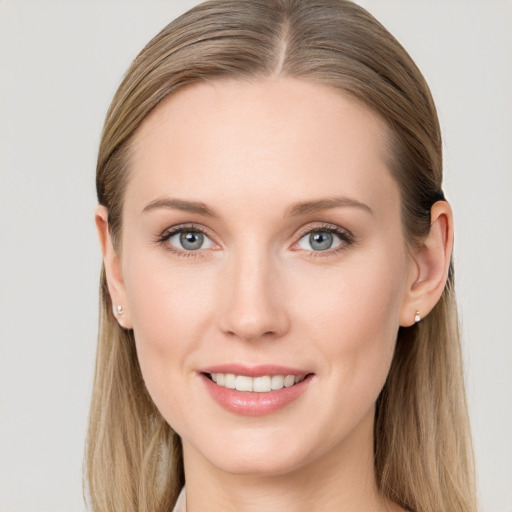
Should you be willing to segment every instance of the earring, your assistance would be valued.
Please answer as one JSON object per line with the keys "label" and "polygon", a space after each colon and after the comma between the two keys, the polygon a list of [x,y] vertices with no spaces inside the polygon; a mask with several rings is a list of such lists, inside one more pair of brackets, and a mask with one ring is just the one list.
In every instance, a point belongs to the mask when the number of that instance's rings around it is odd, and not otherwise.
{"label": "earring", "polygon": [[414,318],[414,322],[417,323],[421,320],[420,312],[418,311],[416,311]]}
{"label": "earring", "polygon": [[120,305],[119,304],[116,308],[115,313],[118,317],[119,316],[123,315],[124,311],[123,312],[123,307]]}

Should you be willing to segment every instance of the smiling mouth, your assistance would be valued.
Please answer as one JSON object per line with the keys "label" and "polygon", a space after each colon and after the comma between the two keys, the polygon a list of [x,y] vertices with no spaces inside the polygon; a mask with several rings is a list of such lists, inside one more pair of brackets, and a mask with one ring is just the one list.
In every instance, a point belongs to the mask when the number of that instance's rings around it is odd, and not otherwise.
{"label": "smiling mouth", "polygon": [[289,388],[303,381],[310,374],[298,375],[265,375],[256,377],[252,377],[243,375],[237,375],[229,373],[205,373],[204,375],[219,386],[229,389],[245,392],[267,393],[272,391],[276,391],[285,388]]}

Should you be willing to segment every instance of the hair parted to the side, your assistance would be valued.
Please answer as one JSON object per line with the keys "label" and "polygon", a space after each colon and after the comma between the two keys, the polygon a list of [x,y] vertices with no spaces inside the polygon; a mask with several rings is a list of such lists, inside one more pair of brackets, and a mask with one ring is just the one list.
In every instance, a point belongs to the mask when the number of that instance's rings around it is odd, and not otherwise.
{"label": "hair parted to the side", "polygon": [[[211,0],[197,6],[165,27],[140,53],[130,67],[115,96],[106,117],[97,164],[97,199],[109,211],[109,227],[117,252],[121,249],[123,198],[130,171],[130,143],[142,121],[168,95],[191,83],[220,79],[261,80],[287,76],[330,86],[363,102],[389,124],[392,141],[389,168],[401,191],[403,228],[408,243],[414,244],[430,231],[430,210],[442,181],[441,137],[436,111],[427,84],[411,58],[391,34],[364,9],[346,0]],[[376,479],[382,493],[413,512],[475,512],[476,504],[472,451],[464,387],[452,267],[442,298],[428,316],[410,328],[400,328],[390,373],[377,404],[374,433]],[[171,510],[184,481],[180,439],[161,416],[146,391],[137,360],[133,332],[122,329],[114,317],[103,270],[101,278],[101,308],[97,359],[86,456],[87,490],[93,511],[160,512]]]}

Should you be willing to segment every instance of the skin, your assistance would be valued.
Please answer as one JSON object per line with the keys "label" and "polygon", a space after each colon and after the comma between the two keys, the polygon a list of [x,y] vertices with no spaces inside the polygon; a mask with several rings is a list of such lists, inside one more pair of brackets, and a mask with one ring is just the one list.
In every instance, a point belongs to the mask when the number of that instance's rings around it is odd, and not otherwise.
{"label": "skin", "polygon": [[[424,317],[437,302],[445,285],[452,244],[452,216],[447,202],[433,205],[431,234],[414,249],[406,245],[400,219],[399,191],[386,165],[388,130],[384,122],[358,102],[327,87],[287,78],[253,82],[223,81],[190,86],[169,97],[146,119],[134,138],[124,206],[121,246],[116,254],[109,237],[106,208],[98,207],[96,219],[112,300],[125,308],[119,323],[134,330],[138,356],[147,388],[160,412],[183,440],[188,510],[284,511],[401,510],[377,492],[373,471],[373,423],[376,401],[389,371],[399,326],[411,326],[417,310]],[[247,417],[223,410],[207,393],[197,370],[206,366],[232,362],[285,365],[315,373],[304,394],[284,408],[265,416]],[[187,251],[179,245],[178,236],[159,241],[169,228],[184,224],[203,230],[208,237],[200,251]],[[350,232],[350,240],[334,237],[336,247],[325,251],[312,250],[308,232],[329,226]],[[169,198],[201,202],[217,215],[166,207],[145,208],[156,201]],[[367,206],[346,204],[288,215],[294,204],[343,197]]]}

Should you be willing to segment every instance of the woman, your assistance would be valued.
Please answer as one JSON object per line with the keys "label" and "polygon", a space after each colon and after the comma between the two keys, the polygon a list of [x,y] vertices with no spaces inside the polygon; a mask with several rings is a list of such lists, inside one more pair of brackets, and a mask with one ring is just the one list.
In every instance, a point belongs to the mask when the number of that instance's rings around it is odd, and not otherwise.
{"label": "woman", "polygon": [[213,0],[191,10],[160,32],[134,60],[108,111],[98,157],[96,222],[104,259],[99,342],[87,455],[89,493],[93,510],[154,511],[184,510],[357,510],[470,511],[476,509],[469,430],[464,394],[451,261],[454,218],[442,192],[441,138],[435,108],[424,79],[401,45],[363,9],[345,0]]}

